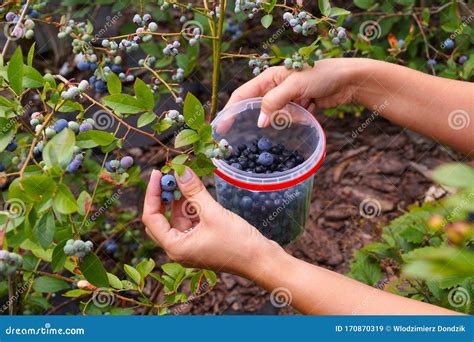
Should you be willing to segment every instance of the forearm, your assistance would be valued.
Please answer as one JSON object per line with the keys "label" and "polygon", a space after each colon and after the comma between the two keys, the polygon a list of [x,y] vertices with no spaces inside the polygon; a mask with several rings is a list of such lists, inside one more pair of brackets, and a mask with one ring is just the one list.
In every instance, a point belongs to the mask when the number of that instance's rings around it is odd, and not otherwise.
{"label": "forearm", "polygon": [[455,312],[421,302],[397,296],[366,285],[334,272],[318,267],[297,259],[288,254],[280,247],[273,245],[265,250],[261,250],[261,254],[256,260],[255,264],[248,268],[245,275],[270,292],[277,288],[283,288],[291,294],[291,305],[304,314],[355,315],[385,314],[400,315],[407,314],[416,315],[443,315],[455,314]]}
{"label": "forearm", "polygon": [[[432,76],[404,67],[389,63],[371,60],[360,60],[360,66],[352,75],[357,85],[354,96],[355,101],[393,122],[411,129],[466,153],[471,152],[474,148],[474,84]],[[457,114],[451,114],[457,110]]]}

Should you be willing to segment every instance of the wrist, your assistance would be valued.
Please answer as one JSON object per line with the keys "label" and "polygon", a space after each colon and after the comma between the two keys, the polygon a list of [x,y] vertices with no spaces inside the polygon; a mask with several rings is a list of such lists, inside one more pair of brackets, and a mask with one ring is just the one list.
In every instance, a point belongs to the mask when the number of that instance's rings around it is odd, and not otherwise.
{"label": "wrist", "polygon": [[342,71],[344,75],[343,78],[347,84],[351,86],[353,90],[353,98],[355,103],[365,105],[367,101],[367,98],[375,95],[380,84],[377,80],[378,71],[382,63],[374,60],[363,58],[353,58]]}

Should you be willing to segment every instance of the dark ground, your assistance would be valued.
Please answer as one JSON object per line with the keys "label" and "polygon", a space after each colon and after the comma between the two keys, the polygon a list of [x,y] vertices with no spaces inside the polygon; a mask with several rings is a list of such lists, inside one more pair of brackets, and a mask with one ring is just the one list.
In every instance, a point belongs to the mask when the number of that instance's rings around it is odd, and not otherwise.
{"label": "dark ground", "polygon": [[[455,160],[458,156],[446,147],[410,131],[402,129],[381,118],[377,118],[360,134],[356,138],[352,138],[352,132],[364,122],[367,117],[355,118],[349,115],[343,119],[326,117],[322,114],[317,115],[327,134],[327,156],[321,169],[316,173],[310,215],[306,229],[299,239],[288,246],[287,251],[296,257],[311,263],[342,273],[348,272],[352,253],[366,244],[377,240],[381,233],[383,226],[390,220],[398,216],[412,204],[423,201],[436,188],[429,178],[429,170],[444,162]],[[233,275],[220,273],[218,283],[212,292],[180,309],[180,314],[292,314],[296,313],[291,307],[277,309],[270,304],[269,294],[250,281]],[[381,205],[381,213],[375,217],[368,219],[360,215],[359,208],[361,201],[370,198],[376,199]],[[159,152],[153,148],[143,154],[144,161]],[[207,180],[209,187],[213,187],[213,180]]]}

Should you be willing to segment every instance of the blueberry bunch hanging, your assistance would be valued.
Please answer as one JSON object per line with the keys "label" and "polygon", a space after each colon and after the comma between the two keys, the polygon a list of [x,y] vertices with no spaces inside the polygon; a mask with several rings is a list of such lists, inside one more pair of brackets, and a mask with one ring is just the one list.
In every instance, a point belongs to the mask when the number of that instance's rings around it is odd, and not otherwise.
{"label": "blueberry bunch hanging", "polygon": [[134,165],[134,161],[132,157],[130,156],[125,156],[120,159],[121,160],[115,159],[106,162],[105,167],[108,172],[113,173],[124,174],[128,169]]}
{"label": "blueberry bunch hanging", "polygon": [[1,250],[0,253],[0,279],[4,279],[8,277],[10,275],[16,272],[16,270],[22,266],[23,262],[23,258],[19,255],[15,253],[6,251],[7,250]]}
{"label": "blueberry bunch hanging", "polygon": [[257,76],[263,71],[269,68],[269,60],[268,62],[269,55],[265,53],[255,58],[249,60],[249,66],[254,69],[252,71],[255,76]]}
{"label": "blueberry bunch hanging", "polygon": [[285,68],[289,69],[293,69],[297,71],[301,71],[302,70],[304,65],[303,61],[303,57],[297,53],[294,53],[291,58],[287,58],[284,60],[284,64]]}
{"label": "blueberry bunch hanging", "polygon": [[338,28],[334,28],[330,29],[328,34],[331,39],[333,45],[338,46],[343,43],[346,42],[347,38],[347,33],[345,28],[343,27],[336,27]]}
{"label": "blueberry bunch hanging", "polygon": [[173,175],[169,174],[164,174],[166,175],[163,175],[160,182],[161,188],[161,200],[165,203],[170,203],[174,200],[178,200],[181,199],[182,195],[178,188],[177,187],[177,183],[176,179]]}
{"label": "blueberry bunch hanging", "polygon": [[82,258],[92,251],[93,247],[93,245],[92,241],[86,241],[69,239],[63,249],[65,254],[68,256],[75,256],[79,258]]}
{"label": "blueberry bunch hanging", "polygon": [[286,21],[293,29],[294,33],[300,33],[304,36],[308,36],[316,33],[316,22],[312,20],[311,15],[304,11],[294,14],[290,12],[285,12],[283,16],[284,21]]}

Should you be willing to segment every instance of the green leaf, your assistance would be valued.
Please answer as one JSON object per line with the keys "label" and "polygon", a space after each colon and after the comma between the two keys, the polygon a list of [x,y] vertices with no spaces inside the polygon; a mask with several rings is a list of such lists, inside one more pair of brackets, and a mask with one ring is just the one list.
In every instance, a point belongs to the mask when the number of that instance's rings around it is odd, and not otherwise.
{"label": "green leaf", "polygon": [[109,286],[109,280],[105,269],[100,260],[95,253],[89,252],[83,259],[80,265],[80,269],[82,273],[86,279],[88,281],[95,286],[101,288]]}
{"label": "green leaf", "polygon": [[185,162],[189,157],[190,156],[186,154],[182,154],[173,158],[171,161],[172,164],[184,164]]}
{"label": "green leaf", "polygon": [[177,136],[175,140],[175,147],[177,148],[192,144],[193,143],[199,140],[199,137],[196,131],[189,129],[183,129]]}
{"label": "green leaf", "polygon": [[47,276],[41,276],[37,278],[36,277],[33,287],[34,290],[45,293],[53,293],[61,291],[70,288],[70,285],[65,281],[60,279],[54,278]]}
{"label": "green leaf", "polygon": [[8,65],[7,72],[10,86],[18,96],[21,94],[23,87],[23,72],[24,68],[22,51],[20,45],[15,51]]}
{"label": "green leaf", "polygon": [[[6,119],[4,118],[0,118],[0,127],[3,127],[0,131],[0,152],[3,152],[5,149],[10,143],[15,135],[16,131],[16,125],[11,123],[11,120]],[[10,125],[11,129],[7,131],[6,127],[9,127]]]}
{"label": "green leaf", "polygon": [[141,282],[141,278],[142,280],[140,273],[133,267],[125,263],[124,268],[125,271],[135,283],[140,286]]}
{"label": "green leaf", "polygon": [[215,273],[211,271],[207,270],[203,270],[203,272],[208,282],[211,287],[215,286],[217,282],[217,277]]}
{"label": "green leaf", "polygon": [[71,214],[77,212],[78,208],[76,200],[74,196],[66,185],[62,184],[59,184],[57,191],[53,199],[53,208],[58,212],[66,215]]}
{"label": "green leaf", "polygon": [[81,216],[85,216],[92,203],[92,198],[88,192],[84,191],[82,191],[79,196],[77,201],[78,211],[78,212]]}
{"label": "green leaf", "polygon": [[109,273],[107,273],[108,278],[110,286],[116,289],[121,290],[123,289],[123,285],[119,278],[113,274]]}
{"label": "green leaf", "polygon": [[149,259],[147,260],[143,260],[138,264],[136,268],[137,270],[140,274],[142,279],[146,278],[153,270],[155,267],[155,263],[153,259]]}
{"label": "green leaf", "polygon": [[373,286],[379,282],[382,277],[382,272],[380,267],[377,263],[373,261],[364,253],[360,251],[356,251],[354,260],[350,266],[351,270],[348,275],[353,278],[371,286]]}
{"label": "green leaf", "polygon": [[263,9],[268,13],[272,12],[275,6],[276,6],[277,0],[272,0],[270,1],[262,2]]}
{"label": "green leaf", "polygon": [[47,249],[53,241],[54,236],[56,229],[54,217],[51,212],[47,212],[46,214],[42,216],[39,220],[37,220],[35,225],[33,228],[33,233],[35,237],[43,249]]}
{"label": "green leaf", "polygon": [[120,94],[122,91],[122,83],[118,76],[114,73],[110,73],[107,79],[107,87],[110,94],[113,95]]}
{"label": "green leaf", "polygon": [[180,265],[180,264],[172,262],[173,263],[168,263],[161,265],[162,270],[168,275],[174,279],[176,279],[181,271],[183,270],[183,266]]}
{"label": "green leaf", "polygon": [[59,243],[56,246],[53,251],[51,264],[53,272],[59,272],[63,267],[67,259],[67,257],[64,252],[64,247],[66,244],[67,240],[64,240]]}
{"label": "green leaf", "polygon": [[141,104],[143,109],[150,111],[152,111],[154,107],[155,104],[153,92],[151,90],[141,79],[137,78],[134,84],[135,95],[137,99]]}
{"label": "green leaf", "polygon": [[119,113],[133,114],[138,113],[144,111],[143,107],[141,102],[134,97],[127,94],[116,94],[114,95],[110,95],[102,99],[103,104],[104,104],[111,108],[115,111]]}
{"label": "green leaf", "polygon": [[212,174],[216,168],[212,161],[204,155],[203,154],[199,154],[189,165],[191,168],[199,177],[208,176],[212,175]]}
{"label": "green leaf", "polygon": [[342,8],[334,7],[333,6],[330,10],[330,16],[336,16],[347,15],[351,13],[351,12]]}
{"label": "green leaf", "polygon": [[31,46],[28,53],[27,60],[27,64],[28,66],[32,66],[35,53],[36,42],[34,42]]}
{"label": "green leaf", "polygon": [[65,169],[72,159],[73,155],[73,151],[75,144],[75,134],[69,129],[65,129],[56,135],[48,142],[44,148],[43,153],[43,158],[47,166],[51,168],[58,166]]}
{"label": "green leaf", "polygon": [[261,23],[264,28],[269,28],[271,25],[273,21],[273,15],[271,14],[267,14],[261,18]]}
{"label": "green leaf", "polygon": [[83,296],[90,295],[92,292],[88,290],[78,289],[73,289],[75,290],[71,290],[63,294],[63,297],[77,298]]}
{"label": "green leaf", "polygon": [[474,168],[462,163],[450,163],[452,164],[443,165],[439,167],[434,171],[433,175],[433,179],[439,183],[446,186],[457,187],[462,188],[472,186],[474,186]]}
{"label": "green leaf", "polygon": [[205,118],[205,112],[203,107],[200,101],[192,94],[189,92],[185,99],[183,109],[183,114],[185,119],[185,123],[191,128],[197,130],[203,126]]}
{"label": "green leaf", "polygon": [[137,123],[137,127],[143,127],[153,122],[157,117],[155,113],[151,111],[147,112],[146,112],[139,117]]}
{"label": "green leaf", "polygon": [[[13,195],[14,197],[21,198],[25,197],[32,201],[37,202],[42,202],[49,201],[51,197],[56,189],[56,185],[55,181],[51,178],[45,175],[40,174],[27,177],[21,180],[21,184],[24,189],[15,189],[10,186],[10,195]],[[21,192],[24,192],[22,197]],[[18,190],[20,193],[17,193]]]}
{"label": "green leaf", "polygon": [[374,0],[354,0],[354,4],[358,7],[364,9],[368,9],[374,5]]}
{"label": "green leaf", "polygon": [[91,140],[95,145],[96,146],[107,146],[114,142],[116,140],[115,136],[111,133],[103,131],[97,130],[92,130],[82,133],[80,133],[77,137],[78,145],[86,142],[90,142],[88,143],[89,145]]}
{"label": "green leaf", "polygon": [[44,78],[43,77],[37,70],[30,66],[24,66],[23,69],[23,87],[28,88],[40,88],[44,86],[45,82]]}
{"label": "green leaf", "polygon": [[329,16],[330,14],[331,6],[329,2],[329,0],[318,0],[319,10],[320,8],[321,13],[325,16]]}

